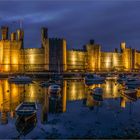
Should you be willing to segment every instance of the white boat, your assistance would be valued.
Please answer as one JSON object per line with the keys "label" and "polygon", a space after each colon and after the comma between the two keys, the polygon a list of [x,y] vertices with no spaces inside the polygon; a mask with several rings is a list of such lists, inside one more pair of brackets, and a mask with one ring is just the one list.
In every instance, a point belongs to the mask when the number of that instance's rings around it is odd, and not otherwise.
{"label": "white boat", "polygon": [[118,74],[109,74],[111,73],[107,74],[106,79],[109,80],[117,80],[118,78]]}
{"label": "white boat", "polygon": [[8,82],[13,83],[11,82],[16,83],[20,83],[18,84],[22,83],[20,84],[24,83],[22,84],[26,83],[24,84],[29,83],[33,82],[32,81],[32,78],[27,76],[13,76],[15,77],[10,77],[8,78]]}
{"label": "white boat", "polygon": [[93,96],[94,100],[99,101],[103,101],[103,89],[99,87],[95,88],[93,90]]}
{"label": "white boat", "polygon": [[61,91],[61,87],[59,85],[55,84],[51,85],[50,85],[48,89],[48,91],[50,94],[53,93],[59,93]]}
{"label": "white boat", "polygon": [[85,79],[85,84],[88,85],[97,84],[101,84],[105,82],[105,78],[103,77],[97,76],[99,75],[92,74],[88,74],[87,76],[86,74],[84,81]]}

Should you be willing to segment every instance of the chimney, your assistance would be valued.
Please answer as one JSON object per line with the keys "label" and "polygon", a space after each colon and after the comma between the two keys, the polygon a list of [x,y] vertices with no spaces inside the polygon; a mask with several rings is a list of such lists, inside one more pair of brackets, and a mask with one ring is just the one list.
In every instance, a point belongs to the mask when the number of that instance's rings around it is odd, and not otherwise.
{"label": "chimney", "polygon": [[2,36],[2,40],[8,40],[8,27],[6,26],[2,26],[1,28]]}

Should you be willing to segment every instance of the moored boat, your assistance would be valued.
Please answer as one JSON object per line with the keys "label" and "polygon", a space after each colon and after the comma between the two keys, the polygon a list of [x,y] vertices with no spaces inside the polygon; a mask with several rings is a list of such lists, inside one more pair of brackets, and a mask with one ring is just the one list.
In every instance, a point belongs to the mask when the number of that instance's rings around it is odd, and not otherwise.
{"label": "moored boat", "polygon": [[49,92],[60,92],[61,91],[61,87],[59,85],[55,84],[51,85],[50,85],[48,89]]}
{"label": "moored boat", "polygon": [[107,73],[106,79],[109,80],[117,80],[118,78],[118,74],[113,74],[109,73],[108,75]]}
{"label": "moored boat", "polygon": [[99,75],[91,74],[87,74],[85,77],[85,84],[88,85],[97,84],[101,84],[105,82],[105,78],[103,77],[97,76]]}
{"label": "moored boat", "polygon": [[48,81],[44,81],[40,83],[40,86],[43,87],[48,87],[53,84],[56,84],[56,81],[54,80],[50,80]]}
{"label": "moored boat", "polygon": [[53,74],[52,76],[51,74],[51,79],[55,80],[56,81],[62,80],[63,79],[63,75],[59,74]]}
{"label": "moored boat", "polygon": [[27,84],[25,83],[31,83],[32,82],[32,78],[27,76],[18,76],[20,75],[16,76],[10,77],[8,79],[8,82],[13,83],[25,84],[23,83]]}
{"label": "moored boat", "polygon": [[48,93],[51,99],[55,99],[60,97],[60,95],[61,87],[59,85],[55,84],[51,85],[50,85],[48,89]]}
{"label": "moored boat", "polygon": [[37,104],[34,102],[23,102],[18,106],[17,106],[16,110],[15,110],[17,115],[28,116],[36,113],[37,109]]}
{"label": "moored boat", "polygon": [[126,79],[128,80],[124,83],[127,85],[129,85],[140,86],[140,79],[138,78],[133,78],[131,79]]}

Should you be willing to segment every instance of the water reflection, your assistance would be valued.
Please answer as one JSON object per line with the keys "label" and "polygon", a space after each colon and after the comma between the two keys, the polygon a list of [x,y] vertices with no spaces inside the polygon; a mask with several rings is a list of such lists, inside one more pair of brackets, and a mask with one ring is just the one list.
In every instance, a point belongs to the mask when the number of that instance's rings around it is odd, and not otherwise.
{"label": "water reflection", "polygon": [[94,85],[87,87],[87,91],[88,89],[92,89],[96,87],[100,87],[103,88],[103,93],[104,91],[103,98],[118,98],[120,95],[118,91],[118,90],[123,86],[119,84],[114,81],[110,80],[107,80],[106,83],[102,84]]}
{"label": "water reflection", "polygon": [[[78,117],[77,119],[73,119],[75,122],[74,126],[76,126],[78,122],[75,121],[83,119],[85,117],[80,118],[82,115],[86,117],[86,113],[88,118],[90,114],[92,118],[91,120],[93,121],[93,116],[96,121],[96,116],[101,119],[102,116],[101,122],[103,121],[105,124],[104,117],[108,118],[112,116],[119,116],[118,118],[123,121],[123,116],[127,117],[128,112],[131,114],[139,111],[137,107],[131,107],[136,105],[134,101],[138,100],[140,96],[140,89],[137,89],[137,93],[136,100],[132,100],[122,95],[119,90],[124,86],[115,82],[117,81],[106,80],[106,83],[89,86],[85,85],[83,80],[63,80],[61,90],[61,100],[59,100],[59,106],[56,104],[57,108],[51,110],[52,107],[47,88],[38,86],[42,80],[37,80],[32,83],[28,85],[18,85],[10,83],[6,80],[1,80],[0,83],[0,124],[7,124],[8,122],[12,122],[8,124],[16,125],[13,127],[20,133],[23,128],[20,124],[24,125],[25,131],[21,133],[25,135],[32,130],[33,127],[37,126],[41,124],[46,124],[57,123],[62,116],[62,120],[58,124],[58,126],[61,122],[64,127],[66,120],[63,120],[66,118],[68,123],[70,118],[68,116],[72,116],[71,118]],[[23,117],[17,119],[17,115],[15,113],[15,109],[20,103],[25,101],[28,102],[37,102],[39,108],[37,112],[37,121],[35,117],[32,118],[32,125],[28,126]],[[101,87],[103,90],[103,101],[95,101],[91,93],[91,89],[96,87]],[[51,121],[50,116],[59,116],[59,120],[55,119]],[[49,114],[50,113],[67,112],[62,115]],[[37,127],[33,130],[36,132]],[[116,123],[119,124],[117,119]],[[49,126],[47,125],[40,125],[43,126]],[[129,115],[134,117],[135,115]],[[114,118],[112,117],[114,124]],[[77,109],[78,113],[75,110]],[[85,125],[85,127],[89,125]],[[124,111],[124,113],[121,112]],[[89,127],[92,128],[94,127]]]}
{"label": "water reflection", "polygon": [[86,87],[84,83],[84,81],[74,80],[70,80],[68,81],[67,82],[66,92],[67,94],[67,100],[80,100],[84,98],[85,98],[85,92],[86,88],[84,87]]}
{"label": "water reflection", "polygon": [[[0,101],[1,123],[4,124],[8,123],[7,114],[9,112],[10,112],[10,116],[12,119],[15,115],[15,109],[20,103],[24,101],[33,102],[37,102],[41,104],[42,106],[42,111],[43,113],[45,109],[46,115],[44,116],[46,116],[49,110],[49,104],[48,99],[47,88],[43,88],[39,86],[40,80],[38,80],[35,82],[28,85],[18,85],[10,83],[9,84],[7,80],[1,80],[0,83]],[[106,83],[97,85],[87,86],[84,83],[84,81],[74,80],[64,80],[62,85],[61,96],[62,94],[61,107],[61,112],[65,112],[66,110],[67,101],[81,100],[88,99],[88,101],[87,105],[91,107],[91,104],[95,106],[99,105],[99,103],[92,101],[92,97],[90,97],[89,93],[90,89],[92,89],[96,87],[102,87],[104,92],[103,96],[104,100],[106,99],[115,98],[120,98],[120,106],[124,108],[125,106],[126,108],[126,102],[128,102],[127,98],[122,97],[118,91],[122,86],[122,85],[110,80],[106,81]],[[47,118],[46,121],[42,114],[42,120],[47,122]],[[137,95],[139,98],[140,94],[140,90],[138,90],[138,93]]]}

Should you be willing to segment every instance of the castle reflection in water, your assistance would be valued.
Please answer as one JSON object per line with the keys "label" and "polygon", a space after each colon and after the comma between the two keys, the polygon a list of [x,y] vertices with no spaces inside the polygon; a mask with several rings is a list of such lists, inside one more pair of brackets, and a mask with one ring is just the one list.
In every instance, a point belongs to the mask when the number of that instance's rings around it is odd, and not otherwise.
{"label": "castle reflection in water", "polygon": [[[1,120],[6,121],[6,115],[9,111],[10,117],[12,117],[12,119],[15,115],[15,109],[21,102],[26,101],[31,101],[31,102],[35,101],[41,104],[45,103],[44,102],[45,96],[47,92],[47,89],[45,88],[40,87],[39,84],[42,81],[38,80],[34,81],[32,84],[26,85],[20,85],[12,84],[8,83],[8,80],[1,80],[0,83],[0,110],[1,116],[0,114]],[[86,98],[88,94],[89,90],[95,87],[102,87],[104,91],[104,95],[103,96],[105,100],[107,99],[120,98],[120,95],[118,91],[121,86],[121,85],[115,82],[110,80],[106,81],[106,83],[99,85],[95,85],[89,86],[89,87],[85,85],[83,80],[63,80],[63,84],[61,92],[62,92],[62,112],[64,112],[66,111],[66,107],[67,101],[81,100]],[[125,102],[124,100],[120,100],[120,105],[123,107],[125,107]],[[138,95],[139,97],[139,92]]]}

